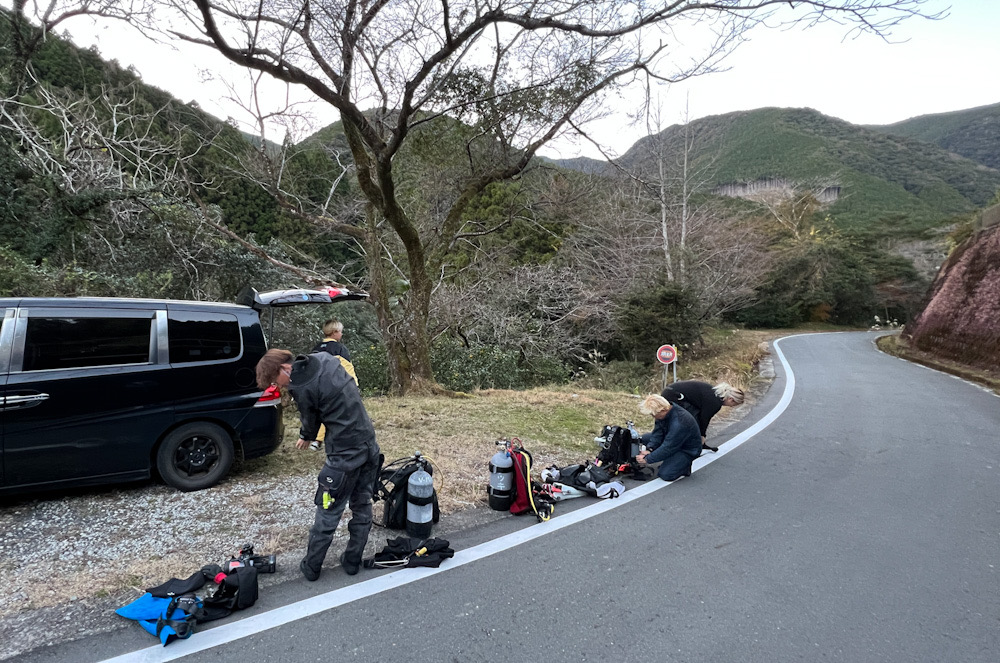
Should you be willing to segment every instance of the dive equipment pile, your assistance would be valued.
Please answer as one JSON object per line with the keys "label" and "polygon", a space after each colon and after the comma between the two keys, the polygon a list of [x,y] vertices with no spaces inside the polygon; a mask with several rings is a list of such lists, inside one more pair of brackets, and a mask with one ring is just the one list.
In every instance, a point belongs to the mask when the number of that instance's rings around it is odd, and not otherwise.
{"label": "dive equipment pile", "polygon": [[[160,639],[164,646],[178,639],[187,639],[194,633],[195,625],[225,617],[236,611],[252,606],[258,598],[258,573],[274,573],[276,569],[276,555],[255,555],[252,544],[244,544],[240,551],[221,566],[214,564],[206,565],[186,579],[173,578],[158,586],[147,589],[141,597],[115,611],[120,616],[134,620],[146,631]],[[202,591],[207,584],[209,589]]]}

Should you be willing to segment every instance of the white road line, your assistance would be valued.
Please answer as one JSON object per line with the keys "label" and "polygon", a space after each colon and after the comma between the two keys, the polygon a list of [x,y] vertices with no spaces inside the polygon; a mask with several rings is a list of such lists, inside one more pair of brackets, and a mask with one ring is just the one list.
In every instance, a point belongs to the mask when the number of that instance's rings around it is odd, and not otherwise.
{"label": "white road line", "polygon": [[914,366],[958,380],[979,390],[998,398],[1000,398],[1000,394],[984,384],[977,383],[970,380],[937,368],[935,368],[888,353],[879,348],[877,342],[878,336],[872,342],[873,347],[879,352],[886,356]]}
{"label": "white road line", "polygon": [[[155,646],[107,659],[101,663],[161,663],[184,657],[277,627],[360,599],[369,597],[479,560],[601,514],[669,486],[672,482],[653,480],[626,491],[620,498],[601,501],[493,540],[457,552],[453,558],[444,562],[439,568],[420,568],[399,570],[262,613],[202,632],[198,632],[188,639],[175,641],[167,647]],[[786,383],[782,396],[777,405],[755,424],[730,440],[717,452],[700,457],[693,464],[693,473],[714,462],[761,432],[781,415],[791,401],[795,385],[795,378],[779,346],[782,338],[774,342],[773,347],[786,372]]]}

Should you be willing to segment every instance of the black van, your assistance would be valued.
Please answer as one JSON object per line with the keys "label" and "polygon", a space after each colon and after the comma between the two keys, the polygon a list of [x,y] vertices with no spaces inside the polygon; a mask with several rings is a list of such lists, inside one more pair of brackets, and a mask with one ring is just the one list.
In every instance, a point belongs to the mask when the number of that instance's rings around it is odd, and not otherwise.
{"label": "black van", "polygon": [[334,287],[323,291],[293,290],[262,294],[247,288],[236,304],[184,301],[106,298],[0,298],[0,493],[148,479],[154,468],[165,482],[185,492],[216,485],[229,471],[237,453],[246,459],[267,455],[279,444],[283,430],[279,393],[259,390],[255,383],[255,366],[267,347],[258,312],[268,307],[359,299],[367,296]]}

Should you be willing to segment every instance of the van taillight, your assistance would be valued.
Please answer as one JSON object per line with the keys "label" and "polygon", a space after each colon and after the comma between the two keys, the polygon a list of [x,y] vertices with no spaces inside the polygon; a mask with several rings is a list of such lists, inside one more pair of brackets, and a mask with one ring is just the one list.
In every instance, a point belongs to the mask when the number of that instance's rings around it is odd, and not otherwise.
{"label": "van taillight", "polygon": [[275,385],[271,385],[264,390],[254,406],[256,407],[272,406],[280,403],[281,395],[279,388]]}

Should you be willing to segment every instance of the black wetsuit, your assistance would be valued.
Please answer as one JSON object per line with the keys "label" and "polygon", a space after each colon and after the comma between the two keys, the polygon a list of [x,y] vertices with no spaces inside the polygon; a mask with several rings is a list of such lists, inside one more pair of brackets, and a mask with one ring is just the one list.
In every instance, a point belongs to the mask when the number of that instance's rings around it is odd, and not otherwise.
{"label": "black wetsuit", "polygon": [[[299,356],[293,364],[289,389],[299,408],[302,425],[299,436],[306,440],[315,439],[320,423],[326,426],[325,442],[326,462],[321,472],[316,497],[317,510],[314,524],[310,531],[307,551],[302,563],[307,576],[318,576],[335,531],[346,506],[351,505],[352,518],[348,525],[349,539],[344,553],[345,565],[360,566],[372,523],[372,496],[375,477],[379,469],[379,450],[373,426],[363,404],[356,384],[337,358],[325,351],[305,356]],[[324,509],[324,494],[327,494],[328,507]]]}
{"label": "black wetsuit", "polygon": [[716,395],[713,386],[704,382],[692,380],[674,382],[664,389],[661,395],[671,403],[679,405],[693,415],[698,424],[701,436],[706,438],[706,432],[712,417],[720,411],[723,405],[723,399]]}

